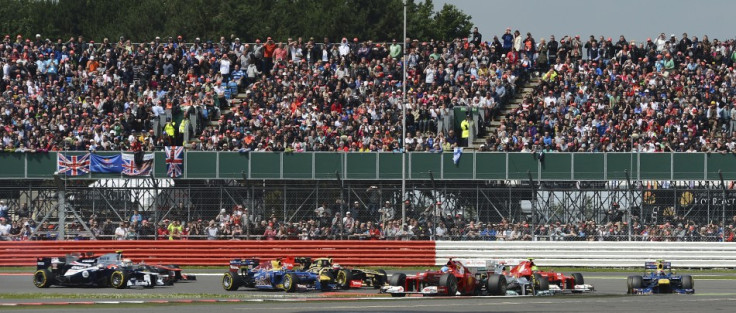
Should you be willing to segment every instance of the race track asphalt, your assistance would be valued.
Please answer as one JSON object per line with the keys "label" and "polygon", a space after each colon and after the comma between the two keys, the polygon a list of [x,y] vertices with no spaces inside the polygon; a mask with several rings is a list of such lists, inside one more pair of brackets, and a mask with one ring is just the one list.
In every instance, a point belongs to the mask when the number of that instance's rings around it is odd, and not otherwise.
{"label": "race track asphalt", "polygon": [[[32,285],[30,276],[5,276],[0,273],[0,311],[21,308],[2,306],[9,303],[35,302],[129,300],[162,300],[168,297],[204,299],[230,297],[249,301],[237,303],[146,304],[122,305],[104,304],[63,307],[59,306],[22,307],[23,312],[139,312],[143,309],[153,312],[179,313],[216,311],[245,312],[325,312],[665,312],[732,312],[736,304],[736,279],[708,279],[709,275],[696,276],[695,283],[696,295],[686,295],[626,296],[625,291],[627,273],[584,273],[586,282],[595,286],[596,292],[582,295],[559,295],[548,297],[482,297],[436,298],[395,298],[373,297],[377,292],[372,289],[365,289],[331,293],[329,298],[318,292],[307,292],[291,294],[280,292],[269,292],[242,290],[231,292],[223,290],[220,284],[221,274],[211,271],[205,275],[199,275],[197,281],[180,283],[170,287],[158,287],[151,289],[134,288],[121,290],[93,288],[76,288],[54,287],[46,289],[37,289]],[[37,294],[50,295],[45,299],[38,299]],[[371,298],[356,301],[355,296]]]}

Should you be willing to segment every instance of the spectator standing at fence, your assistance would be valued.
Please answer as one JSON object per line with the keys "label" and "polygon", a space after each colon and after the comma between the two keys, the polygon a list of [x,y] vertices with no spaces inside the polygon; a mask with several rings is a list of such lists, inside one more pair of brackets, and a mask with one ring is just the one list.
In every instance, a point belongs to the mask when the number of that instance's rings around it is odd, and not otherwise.
{"label": "spectator standing at fence", "polygon": [[163,222],[159,222],[156,232],[158,239],[167,239],[168,237],[167,222],[161,221]]}
{"label": "spectator standing at fence", "polygon": [[215,220],[211,220],[207,228],[205,228],[205,233],[207,236],[207,240],[214,240],[218,239],[219,234],[220,230],[216,225],[216,224]]}
{"label": "spectator standing at fence", "polygon": [[346,231],[350,232],[355,228],[355,224],[356,222],[353,216],[352,217],[352,212],[348,211],[349,212],[346,212],[342,222]]}
{"label": "spectator standing at fence", "polygon": [[133,214],[131,215],[130,222],[131,224],[140,225],[143,219],[142,215],[140,214],[138,210],[134,210]]}
{"label": "spectator standing at fence", "polygon": [[7,219],[9,219],[9,208],[5,200],[0,200],[0,217]]}
{"label": "spectator standing at fence", "polygon": [[0,241],[11,241],[12,239],[10,232],[12,227],[8,222],[6,218],[2,217],[0,217]]}
{"label": "spectator standing at fence", "polygon": [[272,224],[269,224],[266,228],[265,233],[264,231],[263,235],[266,240],[275,240],[277,236],[277,230],[274,229]]}
{"label": "spectator standing at fence", "polygon": [[178,240],[182,238],[183,232],[183,227],[180,222],[179,220],[173,220],[175,221],[171,222],[167,228],[168,233],[169,237],[169,240]]}
{"label": "spectator standing at fence", "polygon": [[139,228],[138,231],[139,238],[144,239],[154,239],[155,230],[153,225],[146,220],[142,220]]}
{"label": "spectator standing at fence", "polygon": [[215,220],[219,223],[220,227],[222,227],[226,224],[225,223],[230,221],[230,215],[228,215],[226,209],[222,208],[220,211],[220,213],[216,216]]}
{"label": "spectator standing at fence", "polygon": [[137,235],[135,227],[136,224],[134,223],[129,223],[127,229],[125,233],[125,239],[128,240],[135,240],[137,239]]}
{"label": "spectator standing at fence", "polygon": [[381,221],[385,223],[386,222],[394,219],[395,214],[395,210],[391,204],[390,201],[385,201],[384,206],[379,209],[378,212],[379,213],[381,217]]}
{"label": "spectator standing at fence", "polygon": [[331,213],[326,202],[323,202],[321,206],[317,207],[314,211],[315,215],[321,226],[324,226],[328,224]]}
{"label": "spectator standing at fence", "polygon": [[119,226],[116,228],[114,233],[117,240],[126,240],[127,238],[128,227],[127,222],[121,222]]}

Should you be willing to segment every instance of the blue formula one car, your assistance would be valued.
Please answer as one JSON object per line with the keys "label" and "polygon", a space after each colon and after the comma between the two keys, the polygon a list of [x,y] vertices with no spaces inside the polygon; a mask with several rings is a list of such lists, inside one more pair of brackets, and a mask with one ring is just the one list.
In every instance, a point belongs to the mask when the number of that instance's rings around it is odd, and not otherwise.
{"label": "blue formula one car", "polygon": [[656,262],[645,262],[645,270],[653,270],[642,275],[629,276],[627,279],[627,294],[656,294],[665,293],[694,294],[694,282],[692,276],[688,275],[677,275],[672,271],[670,262],[665,262],[662,260],[657,260]]}
{"label": "blue formula one car", "polygon": [[309,267],[311,263],[311,258],[289,258],[277,259],[262,263],[257,259],[235,259],[230,261],[230,270],[223,275],[222,285],[225,290],[232,291],[236,290],[241,287],[254,288],[262,290],[282,290],[288,292],[315,290],[326,291],[340,289],[334,277],[330,272],[316,273],[306,271]]}

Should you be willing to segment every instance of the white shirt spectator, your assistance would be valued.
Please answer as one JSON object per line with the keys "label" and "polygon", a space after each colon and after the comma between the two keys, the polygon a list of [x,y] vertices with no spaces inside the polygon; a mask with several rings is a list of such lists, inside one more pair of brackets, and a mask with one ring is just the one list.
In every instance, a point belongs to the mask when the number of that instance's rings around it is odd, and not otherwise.
{"label": "white shirt spectator", "polygon": [[121,225],[117,227],[115,231],[115,235],[117,240],[126,240],[127,234],[128,233],[127,228],[122,225]]}
{"label": "white shirt spectator", "polygon": [[223,57],[220,61],[220,73],[224,75],[228,75],[230,72],[230,68],[231,62],[228,57]]}
{"label": "white shirt spectator", "polygon": [[6,222],[8,221],[4,220],[1,222],[0,223],[0,240],[10,240],[9,235],[10,235],[11,225]]}
{"label": "white shirt spectator", "polygon": [[342,56],[346,56],[349,54],[350,50],[350,48],[347,42],[348,41],[343,41],[340,46],[339,49],[339,54],[342,58]]}

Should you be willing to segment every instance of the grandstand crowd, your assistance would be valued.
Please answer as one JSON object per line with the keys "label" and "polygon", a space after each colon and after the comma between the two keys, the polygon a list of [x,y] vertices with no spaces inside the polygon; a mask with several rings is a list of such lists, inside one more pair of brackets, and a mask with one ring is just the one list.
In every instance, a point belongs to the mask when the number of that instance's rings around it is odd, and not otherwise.
{"label": "grandstand crowd", "polygon": [[[0,44],[2,106],[0,152],[93,151],[129,151],[140,145],[146,151],[160,150],[166,145],[184,145],[193,150],[230,151],[401,151],[402,97],[407,96],[407,137],[403,147],[410,151],[442,152],[472,142],[474,137],[485,137],[480,151],[547,151],[736,152],[736,98],[736,41],[664,33],[642,42],[591,36],[587,40],[577,36],[539,38],[508,29],[502,34],[485,37],[477,29],[467,37],[450,41],[409,39],[405,42],[377,42],[356,38],[321,38],[259,38],[248,44],[235,37],[206,40],[179,37],[158,38],[146,43],[132,43],[124,37],[96,42],[77,36],[68,40],[6,35]],[[291,223],[270,219],[247,218],[243,207],[212,220],[165,221],[158,225],[139,219],[119,225],[112,221],[90,220],[90,232],[119,239],[154,238],[207,238],[320,239],[324,238],[528,240],[535,236],[552,240],[611,240],[628,236],[629,226],[620,222],[535,225],[520,223],[481,224],[458,216],[441,217],[416,211],[403,229],[391,203],[386,209],[375,205],[367,215],[316,212],[313,218]],[[679,222],[661,225],[631,225],[632,234],[641,240],[733,240],[733,226]],[[0,235],[4,239],[30,239],[52,226],[38,225],[27,215],[11,220],[5,204],[0,205]],[[501,111],[531,78],[541,83],[525,95],[520,106],[504,116]],[[459,128],[453,115],[459,106],[472,113]],[[407,70],[406,96],[402,94],[402,66]],[[71,225],[69,230],[90,233],[80,225]],[[493,121],[500,121],[499,127],[489,127]]]}
{"label": "grandstand crowd", "polygon": [[[211,40],[171,37],[138,44],[120,37],[116,43],[106,38],[98,43],[80,36],[68,40],[6,35],[0,44],[2,75],[2,151],[33,152],[72,150],[130,150],[137,140],[149,151],[168,145],[185,145],[193,150],[258,151],[396,151],[401,149],[402,56],[406,53],[407,85],[407,150],[441,152],[479,136],[487,139],[482,151],[731,151],[735,145],[731,135],[736,129],[736,111],[734,105],[734,41],[662,34],[645,42],[591,36],[586,40],[576,36],[537,38],[509,30],[486,41],[477,29],[468,37],[448,41],[407,39],[407,43],[342,38],[339,43],[311,38],[257,39],[251,45],[233,37]],[[498,113],[530,75],[541,77],[542,83],[524,98],[521,107],[504,117]],[[453,109],[459,106],[476,113],[458,135],[453,117]],[[491,134],[484,133],[493,119],[503,122]]]}

